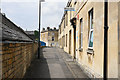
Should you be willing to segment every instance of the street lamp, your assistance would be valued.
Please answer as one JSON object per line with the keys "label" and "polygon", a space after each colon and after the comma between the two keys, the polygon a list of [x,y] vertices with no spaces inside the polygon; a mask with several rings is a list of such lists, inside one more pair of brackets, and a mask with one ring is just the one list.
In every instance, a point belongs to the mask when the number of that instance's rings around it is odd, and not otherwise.
{"label": "street lamp", "polygon": [[41,21],[41,2],[45,2],[45,0],[39,0],[39,34],[38,47],[38,59],[40,59],[40,33]]}

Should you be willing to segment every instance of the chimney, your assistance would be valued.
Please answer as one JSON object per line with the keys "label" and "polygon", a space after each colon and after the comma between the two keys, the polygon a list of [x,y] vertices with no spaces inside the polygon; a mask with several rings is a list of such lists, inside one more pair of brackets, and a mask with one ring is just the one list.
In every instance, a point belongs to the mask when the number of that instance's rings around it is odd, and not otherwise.
{"label": "chimney", "polygon": [[54,29],[55,30],[56,30],[55,26]]}
{"label": "chimney", "polygon": [[43,32],[45,29],[46,28],[43,28]]}
{"label": "chimney", "polygon": [[4,16],[6,16],[6,14],[4,13],[1,14]]}
{"label": "chimney", "polygon": [[50,30],[50,27],[47,27],[47,30]]}

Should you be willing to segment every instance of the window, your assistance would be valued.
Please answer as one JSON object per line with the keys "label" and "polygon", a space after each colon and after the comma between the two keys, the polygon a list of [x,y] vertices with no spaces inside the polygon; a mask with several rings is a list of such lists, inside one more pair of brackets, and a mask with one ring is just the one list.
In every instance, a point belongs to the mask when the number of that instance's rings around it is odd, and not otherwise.
{"label": "window", "polygon": [[48,36],[50,36],[50,33],[48,33]]}
{"label": "window", "polygon": [[80,22],[80,48],[83,48],[83,19],[81,17]]}
{"label": "window", "polygon": [[72,16],[72,12],[70,10],[70,20]]}
{"label": "window", "polygon": [[66,19],[65,17],[63,22],[64,24],[64,29],[66,25],[65,22],[66,24],[65,19]]}
{"label": "window", "polygon": [[54,46],[54,43],[51,43],[52,46]]}
{"label": "window", "polygon": [[68,24],[68,13],[66,13],[66,27]]}
{"label": "window", "polygon": [[47,42],[48,37],[47,33],[45,36]]}
{"label": "window", "polygon": [[76,5],[77,1],[76,2],[75,0],[74,5]]}
{"label": "window", "polygon": [[63,47],[65,47],[65,35],[62,37],[63,41],[62,39]]}
{"label": "window", "polygon": [[66,35],[66,48],[67,46],[67,33]]}
{"label": "window", "polygon": [[52,37],[52,41],[54,41],[54,37]]}
{"label": "window", "polygon": [[54,36],[54,33],[52,33],[52,36]]}
{"label": "window", "polygon": [[[70,20],[72,17],[72,11],[68,11],[70,12]],[[72,7],[72,6],[73,5],[69,6]]]}
{"label": "window", "polygon": [[93,8],[89,13],[89,43],[88,47],[89,49],[93,49]]}

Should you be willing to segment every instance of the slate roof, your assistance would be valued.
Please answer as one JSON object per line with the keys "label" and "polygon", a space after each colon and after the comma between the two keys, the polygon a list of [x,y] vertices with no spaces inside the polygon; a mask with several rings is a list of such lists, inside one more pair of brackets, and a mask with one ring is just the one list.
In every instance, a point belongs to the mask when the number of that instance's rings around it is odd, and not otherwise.
{"label": "slate roof", "polygon": [[26,31],[25,30],[26,34],[33,35],[34,35],[34,31]]}
{"label": "slate roof", "polygon": [[42,30],[41,33],[47,32],[50,31],[58,31],[58,29],[54,30],[55,29],[50,29],[48,30]]}
{"label": "slate roof", "polygon": [[[15,24],[9,19],[4,15],[1,13],[0,14],[0,19],[3,19],[1,20],[3,21],[0,20],[0,23],[2,23],[0,26],[0,35],[1,33],[0,38],[1,40],[1,37],[3,41],[7,41],[5,40],[10,41],[29,41],[29,42],[33,41],[25,32],[22,28],[19,27]],[[1,36],[1,35],[2,35],[3,36]]]}

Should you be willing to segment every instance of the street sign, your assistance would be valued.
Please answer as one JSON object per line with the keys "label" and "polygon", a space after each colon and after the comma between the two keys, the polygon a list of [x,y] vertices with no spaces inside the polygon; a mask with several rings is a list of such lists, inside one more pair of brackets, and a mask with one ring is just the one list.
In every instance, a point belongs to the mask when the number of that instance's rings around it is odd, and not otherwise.
{"label": "street sign", "polygon": [[79,15],[77,15],[77,20],[79,20]]}
{"label": "street sign", "polygon": [[75,8],[71,7],[65,7],[64,10],[67,11],[75,11]]}

